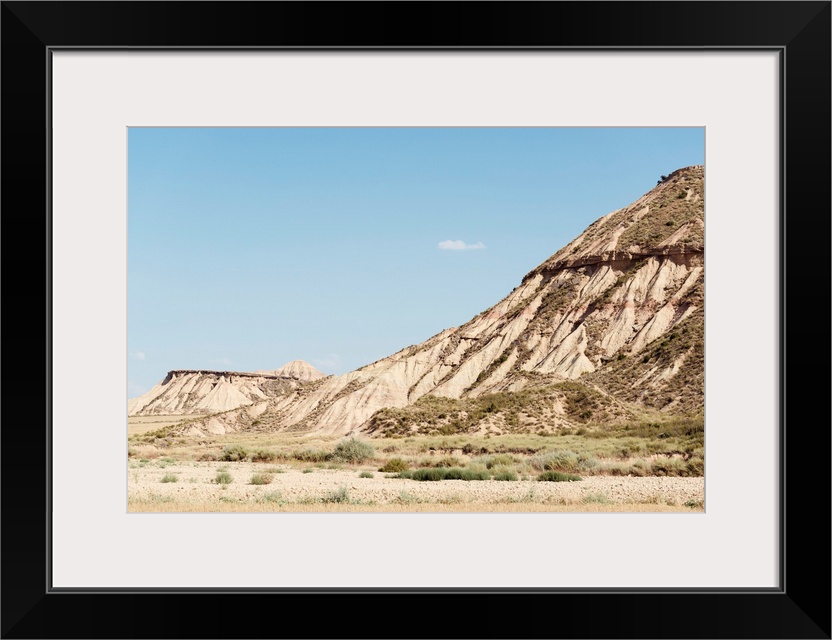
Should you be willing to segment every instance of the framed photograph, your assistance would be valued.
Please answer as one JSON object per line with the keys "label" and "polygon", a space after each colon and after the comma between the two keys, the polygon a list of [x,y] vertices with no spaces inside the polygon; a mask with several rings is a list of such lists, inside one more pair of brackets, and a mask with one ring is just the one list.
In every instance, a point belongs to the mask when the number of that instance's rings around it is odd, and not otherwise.
{"label": "framed photograph", "polygon": [[[493,636],[516,637],[830,637],[828,429],[808,427],[828,422],[828,375],[817,374],[829,342],[821,330],[805,345],[806,294],[828,296],[830,181],[830,3],[424,3],[2,3],[6,345],[3,446],[3,637]],[[454,599],[498,606],[499,616],[462,616],[448,633],[413,608]],[[281,608],[305,599],[329,612],[318,622],[268,620],[255,607]],[[380,603],[408,628],[373,631],[354,616]],[[419,313],[436,307],[457,315],[431,333]],[[621,497],[641,480],[662,481],[647,498]],[[287,299],[319,310],[286,321]],[[151,613],[165,606],[181,615],[166,627]],[[370,28],[371,23],[398,24],[406,13],[413,31]],[[317,437],[309,446],[285,439],[294,429]],[[828,321],[828,302],[813,306],[812,320]],[[394,293],[398,277],[422,304]],[[228,325],[239,335],[238,351],[229,352]],[[554,331],[533,331],[543,313]],[[640,280],[651,303],[638,310]],[[802,507],[809,495],[821,514]]]}

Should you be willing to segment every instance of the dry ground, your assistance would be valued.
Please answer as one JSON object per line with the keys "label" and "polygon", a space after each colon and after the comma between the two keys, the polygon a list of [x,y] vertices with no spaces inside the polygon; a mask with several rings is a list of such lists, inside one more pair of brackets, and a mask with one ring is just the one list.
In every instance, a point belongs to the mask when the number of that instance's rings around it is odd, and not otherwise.
{"label": "dry ground", "polygon": [[[132,512],[509,512],[703,512],[705,478],[611,475],[614,468],[636,470],[632,465],[639,460],[649,467],[655,458],[672,457],[673,442],[646,443],[633,438],[603,440],[577,437],[545,438],[534,435],[517,435],[489,438],[466,436],[443,438],[366,439],[375,448],[373,457],[358,464],[318,460],[305,454],[332,451],[343,438],[311,438],[275,433],[245,433],[207,438],[146,438],[147,431],[189,418],[182,416],[129,418],[130,439],[128,453],[128,510]],[[413,468],[436,466],[449,459],[453,465],[470,469],[483,466],[495,456],[510,460],[506,468],[516,472],[516,481],[480,480],[416,481],[378,470],[392,458],[402,458]],[[535,455],[561,449],[581,451],[595,460],[593,468],[580,472],[582,480],[572,482],[540,482],[532,461]],[[228,446],[241,447],[250,453],[245,461],[214,460]],[[254,450],[274,453],[273,461],[251,461]],[[475,445],[477,451],[464,453],[464,444]],[[623,447],[640,453],[621,454]],[[256,474],[264,484],[256,484]]]}
{"label": "dry ground", "polygon": [[[484,512],[521,511],[665,511],[684,512],[701,511],[704,500],[704,478],[632,477],[589,476],[578,482],[539,482],[532,478],[510,482],[493,480],[477,481],[450,480],[427,482],[388,477],[394,475],[372,471],[373,478],[361,477],[362,468],[334,469],[308,467],[302,469],[289,466],[242,462],[170,462],[161,459],[145,462],[131,460],[128,468],[129,512],[310,511]],[[270,477],[270,484],[250,484],[254,474]],[[229,484],[216,483],[217,476],[224,473],[232,478]],[[177,480],[163,482],[163,477]]]}

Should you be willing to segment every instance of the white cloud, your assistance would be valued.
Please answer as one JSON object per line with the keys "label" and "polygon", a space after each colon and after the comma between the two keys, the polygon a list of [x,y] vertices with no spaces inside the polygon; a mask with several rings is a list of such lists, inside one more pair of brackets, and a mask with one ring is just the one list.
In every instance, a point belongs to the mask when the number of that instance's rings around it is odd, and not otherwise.
{"label": "white cloud", "polygon": [[486,247],[481,241],[474,244],[467,244],[463,241],[459,240],[446,240],[438,243],[438,248],[444,250],[466,250],[485,249]]}
{"label": "white cloud", "polygon": [[134,352],[130,352],[129,355],[137,360],[142,361],[146,361],[146,355],[144,352],[140,351],[136,351]]}
{"label": "white cloud", "polygon": [[336,354],[330,354],[324,358],[311,360],[311,363],[317,368],[325,373],[336,373],[340,372],[342,365],[340,356]]}

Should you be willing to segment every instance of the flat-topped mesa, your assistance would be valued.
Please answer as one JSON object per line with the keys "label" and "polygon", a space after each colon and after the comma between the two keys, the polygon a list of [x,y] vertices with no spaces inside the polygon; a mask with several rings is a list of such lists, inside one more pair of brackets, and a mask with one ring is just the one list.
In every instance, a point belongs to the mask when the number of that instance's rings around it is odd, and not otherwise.
{"label": "flat-topped mesa", "polygon": [[303,361],[293,361],[273,371],[259,371],[253,372],[179,369],[169,371],[163,381],[141,396],[128,400],[128,415],[175,415],[216,413],[254,405],[259,410],[263,410],[270,399],[295,390],[301,386],[327,376]]}
{"label": "flat-topped mesa", "polygon": [[270,373],[250,372],[228,371],[206,370],[170,370],[161,384],[167,384],[174,379],[184,375],[193,374],[208,375],[212,375],[220,377],[231,378],[235,377],[244,378],[285,379],[297,379],[293,377],[286,375],[281,376]]}

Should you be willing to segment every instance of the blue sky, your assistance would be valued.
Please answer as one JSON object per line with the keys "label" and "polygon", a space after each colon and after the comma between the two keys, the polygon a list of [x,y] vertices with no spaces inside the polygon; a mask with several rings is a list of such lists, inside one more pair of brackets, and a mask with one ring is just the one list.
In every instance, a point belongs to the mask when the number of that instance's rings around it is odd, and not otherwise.
{"label": "blue sky", "polygon": [[632,202],[654,186],[660,175],[704,161],[704,128],[130,128],[128,150],[128,397],[142,394],[173,369],[269,370],[295,359],[307,360],[326,373],[345,373],[464,322],[507,295],[528,272],[574,238],[597,218]]}

